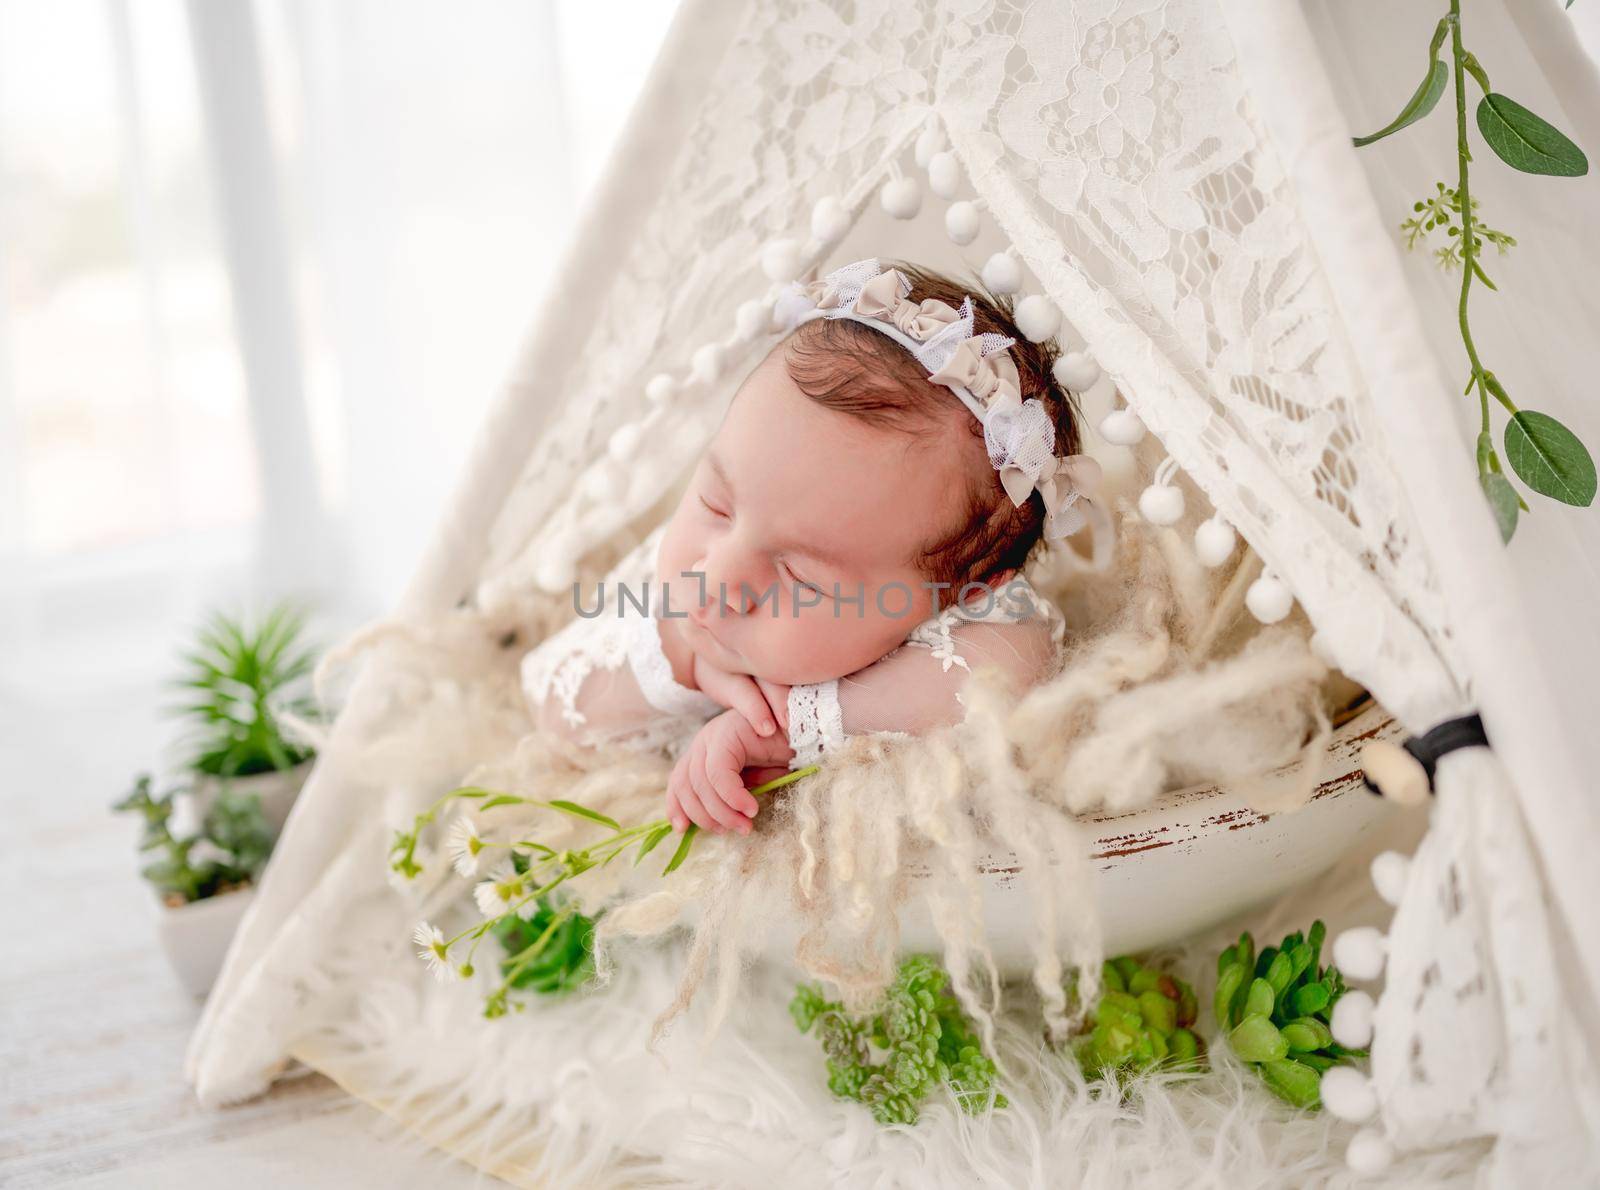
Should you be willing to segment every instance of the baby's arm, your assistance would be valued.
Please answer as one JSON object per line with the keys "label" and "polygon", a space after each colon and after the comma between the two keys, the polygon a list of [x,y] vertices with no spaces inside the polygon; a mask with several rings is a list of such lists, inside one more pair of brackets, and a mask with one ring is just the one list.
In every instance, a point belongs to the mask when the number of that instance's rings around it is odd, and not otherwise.
{"label": "baby's arm", "polygon": [[591,619],[577,619],[523,657],[522,684],[530,712],[540,728],[584,744],[600,744],[646,730],[659,721],[688,717],[705,720],[722,708],[712,696],[695,688],[692,672],[692,657],[672,621],[639,616],[618,618],[608,613]]}
{"label": "baby's arm", "polygon": [[966,712],[959,695],[972,670],[988,666],[997,667],[1017,692],[1047,677],[1056,656],[1056,647],[1047,622],[1038,619],[1019,622],[969,622],[953,627],[949,651],[909,642],[870,666],[837,681],[792,688],[787,701],[789,738],[795,749],[791,769],[819,762],[827,752],[840,748],[847,737],[876,732],[922,733],[963,720]]}
{"label": "baby's arm", "polygon": [[778,716],[783,730],[765,737],[735,708],[706,723],[675,767],[668,788],[668,816],[678,830],[692,821],[707,831],[748,833],[759,803],[746,789],[746,776],[759,769],[758,780],[774,775],[769,767],[787,764],[790,770],[819,762],[827,752],[842,746],[847,736],[878,732],[917,734],[960,721],[966,712],[958,697],[973,668],[997,666],[1017,691],[1046,677],[1057,655],[1054,640],[1046,622],[1028,621],[1017,623],[968,623],[952,628],[950,650],[937,650],[909,642],[868,667],[837,681],[790,688]]}

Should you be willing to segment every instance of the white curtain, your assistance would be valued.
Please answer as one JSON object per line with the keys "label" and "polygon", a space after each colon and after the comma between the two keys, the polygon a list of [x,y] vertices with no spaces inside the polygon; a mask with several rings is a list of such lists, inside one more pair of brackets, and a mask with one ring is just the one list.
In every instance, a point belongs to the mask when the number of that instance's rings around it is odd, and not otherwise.
{"label": "white curtain", "polygon": [[541,301],[554,263],[674,9],[643,0],[584,3],[260,0],[0,0],[0,692],[142,676],[165,663],[183,626],[210,603],[247,607],[282,593],[311,599],[339,627],[386,610],[411,572],[487,402]]}

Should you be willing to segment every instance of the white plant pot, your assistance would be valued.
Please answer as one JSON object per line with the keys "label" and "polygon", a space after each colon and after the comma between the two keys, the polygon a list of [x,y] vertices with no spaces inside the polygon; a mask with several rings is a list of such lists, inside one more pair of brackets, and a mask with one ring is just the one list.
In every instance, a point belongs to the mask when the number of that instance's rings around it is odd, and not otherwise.
{"label": "white plant pot", "polygon": [[255,896],[253,885],[175,907],[159,903],[158,931],[163,949],[180,983],[194,996],[204,996],[214,983],[236,929]]}
{"label": "white plant pot", "polygon": [[310,773],[314,760],[308,760],[290,769],[227,779],[209,776],[197,776],[193,786],[194,803],[197,813],[203,816],[224,784],[238,794],[254,793],[259,797],[264,816],[275,839],[279,835],[299,793]]}

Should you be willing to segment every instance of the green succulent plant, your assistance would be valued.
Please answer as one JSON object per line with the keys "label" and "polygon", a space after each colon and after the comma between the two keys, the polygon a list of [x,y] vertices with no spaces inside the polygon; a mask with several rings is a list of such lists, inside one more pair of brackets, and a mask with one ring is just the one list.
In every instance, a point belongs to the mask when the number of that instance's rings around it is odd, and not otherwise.
{"label": "green succulent plant", "polygon": [[[207,898],[254,881],[265,866],[272,850],[273,839],[257,796],[224,789],[215,797],[197,833],[178,837],[171,832],[174,799],[186,791],[176,788],[157,795],[152,790],[152,778],[141,774],[131,792],[113,806],[114,810],[141,815],[144,827],[139,849],[154,856],[140,871],[172,907]],[[206,845],[198,859],[193,852],[202,843]]]}
{"label": "green succulent plant", "polygon": [[1102,992],[1090,1017],[1091,1029],[1078,1040],[1074,1050],[1086,1075],[1094,1079],[1112,1070],[1130,1074],[1160,1066],[1176,1069],[1195,1069],[1204,1064],[1204,1044],[1193,1029],[1199,1011],[1193,987],[1179,978],[1144,965],[1131,956],[1122,956],[1102,964]]}
{"label": "green succulent plant", "polygon": [[1214,997],[1214,1016],[1235,1055],[1252,1065],[1273,1092],[1297,1108],[1319,1107],[1321,1074],[1333,1066],[1365,1055],[1366,1051],[1341,1046],[1334,1042],[1329,1026],[1334,1005],[1346,989],[1337,967],[1317,965],[1326,929],[1319,919],[1304,937],[1298,931],[1256,955],[1250,933],[1242,933],[1237,944],[1224,949],[1218,957],[1218,982]]}
{"label": "green succulent plant", "polygon": [[288,692],[308,676],[314,664],[315,652],[303,644],[304,616],[286,604],[279,604],[254,625],[217,612],[197,634],[194,647],[184,654],[185,671],[177,682],[188,700],[174,710],[190,722],[187,766],[199,773],[220,777],[240,777],[291,768],[310,757],[310,750],[285,738],[273,704],[306,716],[313,709],[309,699],[288,697]]}
{"label": "green succulent plant", "polygon": [[814,1030],[825,1054],[829,1088],[837,1097],[864,1103],[880,1124],[916,1124],[921,1106],[941,1083],[950,1087],[963,1111],[975,1115],[990,1104],[1004,1108],[1008,1101],[994,1090],[997,1072],[950,988],[948,975],[932,956],[914,955],[903,960],[879,1007],[861,1017],[847,1013],[842,1004],[826,999],[817,985],[801,984],[791,1000],[790,1013],[803,1034]]}

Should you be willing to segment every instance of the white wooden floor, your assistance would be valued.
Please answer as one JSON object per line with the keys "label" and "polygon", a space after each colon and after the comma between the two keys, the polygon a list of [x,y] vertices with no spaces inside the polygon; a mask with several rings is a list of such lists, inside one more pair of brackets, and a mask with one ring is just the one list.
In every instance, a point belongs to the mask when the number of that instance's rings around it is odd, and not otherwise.
{"label": "white wooden floor", "polygon": [[230,1190],[264,1187],[456,1187],[489,1183],[467,1167],[439,1154],[423,1152],[384,1118],[315,1074],[288,1081],[257,1102],[209,1112],[195,1103],[182,1077],[182,1054],[199,1009],[168,971],[154,935],[155,904],[135,869],[136,823],[107,809],[139,769],[153,764],[164,732],[156,713],[162,693],[154,682],[129,682],[65,695],[40,690],[0,665],[0,937],[0,1186],[82,1186],[176,1190],[225,1183]]}

